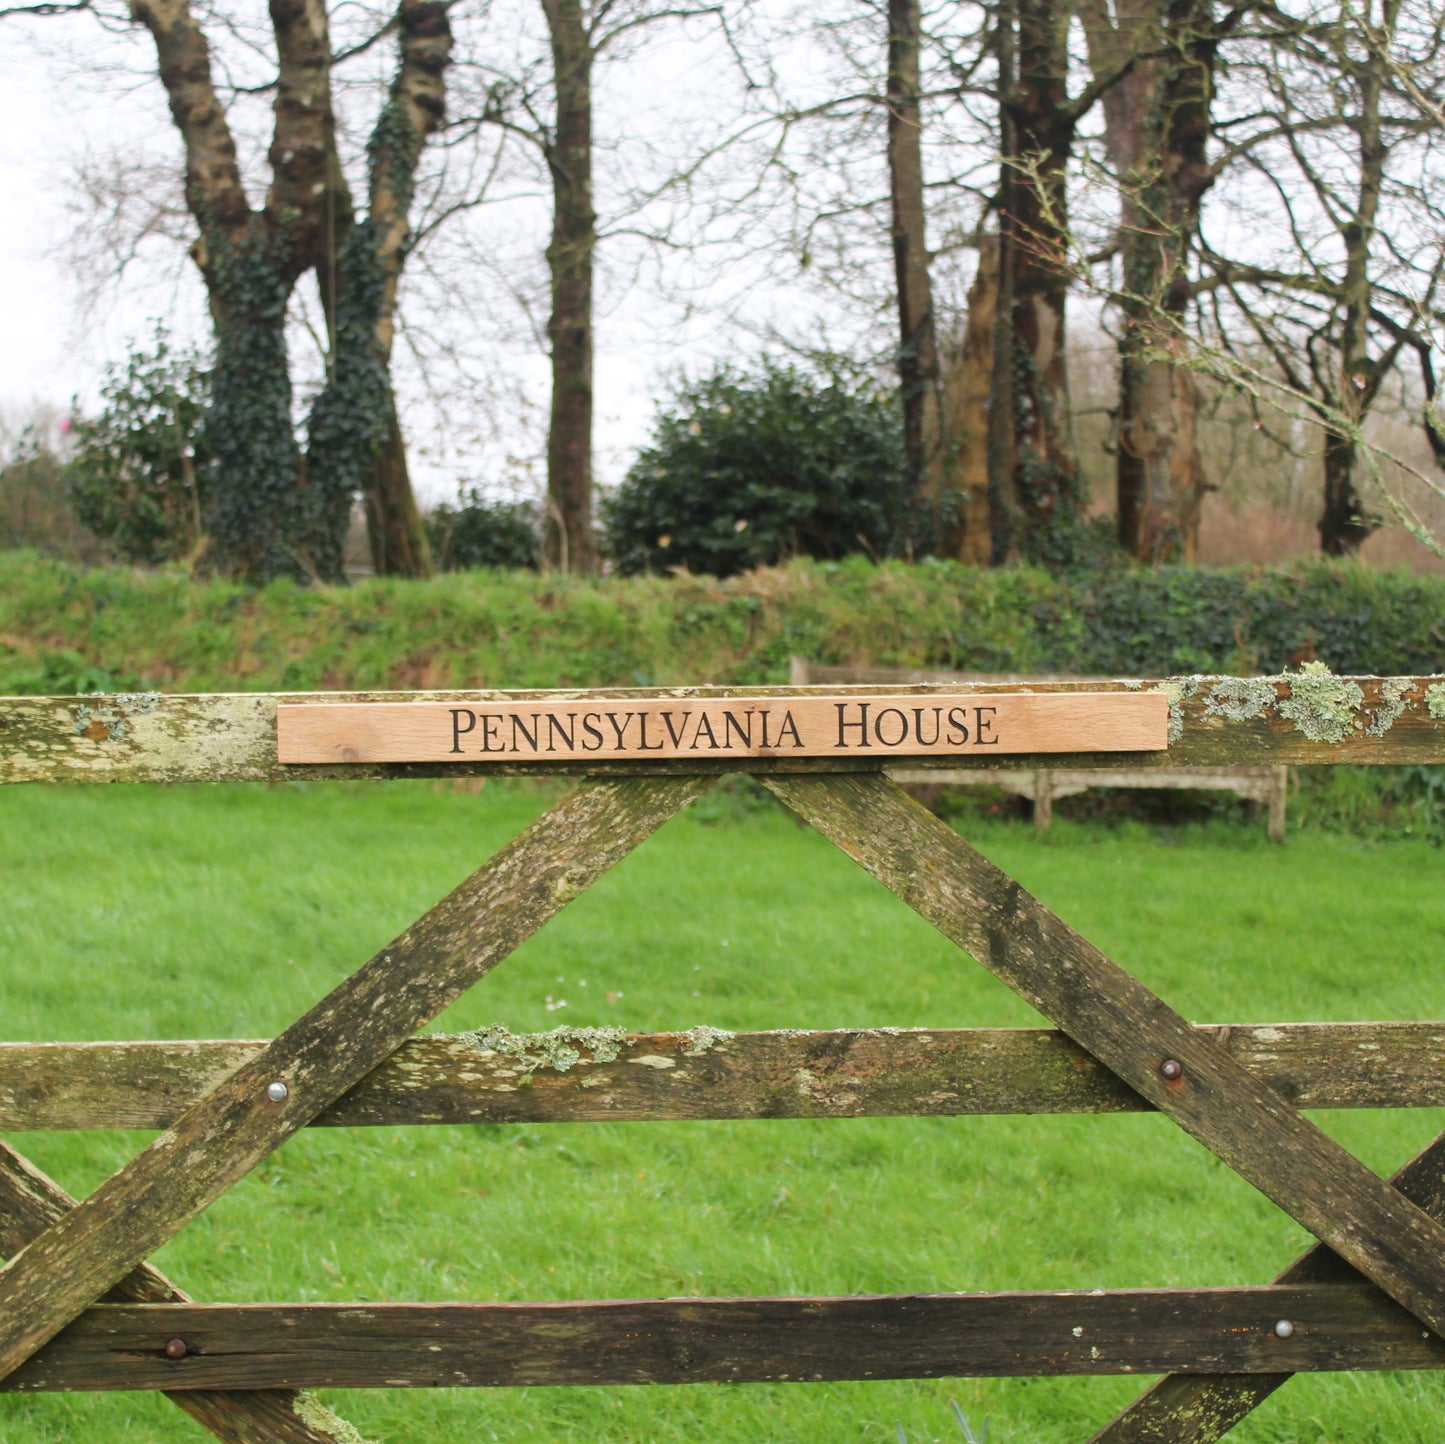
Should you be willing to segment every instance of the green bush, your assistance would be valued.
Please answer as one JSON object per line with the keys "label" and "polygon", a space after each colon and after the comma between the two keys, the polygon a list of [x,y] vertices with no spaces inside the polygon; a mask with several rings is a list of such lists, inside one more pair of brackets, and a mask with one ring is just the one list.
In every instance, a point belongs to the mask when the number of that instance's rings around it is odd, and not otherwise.
{"label": "green bush", "polygon": [[682,568],[696,574],[723,577],[799,555],[833,560],[859,551],[880,559],[907,550],[910,508],[896,395],[876,385],[851,379],[835,366],[813,373],[767,361],[756,375],[744,375],[725,367],[700,382],[681,387],[621,485],[602,503],[609,550],[618,570],[625,575]]}
{"label": "green bush", "polygon": [[76,449],[66,471],[67,487],[79,519],[123,560],[148,566],[195,556],[204,536],[211,488],[211,458],[203,426],[209,395],[209,375],[198,353],[192,349],[173,350],[163,329],[157,327],[153,351],[134,350],[124,367],[112,366],[101,389],[104,405],[96,418],[76,417],[71,426]]}
{"label": "green bush", "polygon": [[440,503],[426,518],[426,528],[434,562],[441,571],[462,571],[486,568],[539,570],[542,540],[539,509],[531,503],[486,500],[475,487],[462,492],[455,504]]}

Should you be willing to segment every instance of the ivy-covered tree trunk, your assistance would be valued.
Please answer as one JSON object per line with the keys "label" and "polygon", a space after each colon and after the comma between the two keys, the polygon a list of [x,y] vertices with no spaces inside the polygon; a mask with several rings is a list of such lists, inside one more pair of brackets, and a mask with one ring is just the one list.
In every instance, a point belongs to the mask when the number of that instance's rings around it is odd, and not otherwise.
{"label": "ivy-covered tree trunk", "polygon": [[546,142],[546,157],[553,185],[554,209],[551,240],[546,253],[551,278],[551,312],[547,329],[551,350],[552,394],[547,453],[548,494],[543,543],[543,565],[560,572],[585,575],[597,571],[598,557],[593,528],[592,428],[593,422],[593,268],[596,237],[592,190],[591,45],[580,0],[542,0],[550,35],[556,94],[555,124]]}
{"label": "ivy-covered tree trunk", "polygon": [[206,431],[216,470],[210,525],[213,560],[223,571],[257,580],[289,575],[302,579],[317,573],[305,542],[307,529],[302,488],[297,485],[302,462],[292,416],[292,397],[285,331],[287,307],[294,282],[276,243],[259,223],[236,243],[216,235],[205,248],[216,347]]}
{"label": "ivy-covered tree trunk", "polygon": [[922,540],[947,555],[957,550],[960,530],[957,506],[944,493],[945,445],[941,400],[941,380],[927,248],[921,133],[920,12],[917,0],[888,0],[887,146],[899,335],[897,359],[903,412],[905,456]]}
{"label": "ivy-covered tree trunk", "polygon": [[1001,334],[994,392],[1007,387],[1013,432],[1011,470],[999,480],[995,502],[994,560],[1019,555],[1046,563],[1070,558],[1082,512],[1082,485],[1074,447],[1066,352],[1067,244],[1068,215],[1065,182],[1079,111],[1068,92],[1068,38],[1072,7],[1061,0],[1018,0],[1013,14],[1012,61],[1017,70],[1002,99],[1009,121],[1005,156],[1007,223],[1001,227],[1001,273],[1007,278],[1008,300],[996,317]]}
{"label": "ivy-covered tree trunk", "polygon": [[206,283],[217,344],[207,436],[215,459],[210,562],[221,571],[259,581],[283,574],[305,579],[320,574],[311,550],[308,520],[312,505],[293,425],[285,321],[290,296],[299,278],[317,262],[318,240],[337,199],[334,124],[330,95],[330,41],[324,0],[271,0],[270,15],[278,57],[270,163],[272,179],[263,207],[253,210],[246,196],[225,111],[213,83],[208,43],[186,0],[133,0],[132,16],[152,35],[173,121],[186,149],[186,201],[200,233],[191,253]]}
{"label": "ivy-covered tree trunk", "polygon": [[410,481],[390,373],[397,293],[410,242],[410,212],[418,163],[425,141],[445,120],[445,74],[452,42],[445,0],[401,0],[396,13],[401,42],[397,73],[368,142],[368,215],[361,221],[348,217],[340,229],[334,262],[334,303],[327,302],[332,349],[326,382],[313,405],[308,432],[308,495],[313,547],[322,576],[337,581],[344,574],[344,544],[353,498],[363,496],[374,568],[378,573],[422,578],[432,573],[430,552]]}

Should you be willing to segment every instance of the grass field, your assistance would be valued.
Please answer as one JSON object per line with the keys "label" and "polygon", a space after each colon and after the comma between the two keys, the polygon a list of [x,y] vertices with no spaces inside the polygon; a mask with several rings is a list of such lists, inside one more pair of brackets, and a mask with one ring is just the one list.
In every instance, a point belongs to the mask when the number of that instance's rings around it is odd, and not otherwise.
{"label": "grass field", "polygon": [[[174,1241],[156,1261],[198,1297],[219,1300],[528,1298],[1249,1283],[1267,1281],[1305,1242],[1299,1228],[1163,1119],[1129,1116],[330,1130],[302,1134]],[[399,783],[280,789],[1,790],[0,1028],[10,1040],[265,1036],[282,1027],[536,815],[545,793],[495,784],[478,793]],[[519,1031],[606,1022],[631,1028],[1019,1024],[1037,1021],[1027,1008],[832,849],[779,811],[733,799],[702,802],[659,834],[439,1021],[444,1030],[502,1022]],[[1217,823],[1166,832],[1060,824],[1046,841],[1013,823],[972,828],[986,852],[1193,1019],[1237,1021],[1444,1017],[1442,855],[1420,843],[1366,844],[1310,832],[1275,850],[1253,828]],[[893,1441],[958,1440],[950,1399],[997,1441],[1082,1441],[1136,1390],[1127,1379],[583,1390],[358,1392],[330,1397],[371,1441]],[[1445,1388],[1434,1376],[1362,1375],[1294,1380],[1231,1437],[1282,1444],[1442,1444]],[[182,1441],[207,1437],[158,1396],[0,1396],[2,1441]],[[11,1140],[76,1193],[90,1188],[143,1144],[142,1134],[22,1135]],[[1378,1169],[1391,1170],[1445,1125],[1439,1113],[1338,1113],[1320,1122]]]}

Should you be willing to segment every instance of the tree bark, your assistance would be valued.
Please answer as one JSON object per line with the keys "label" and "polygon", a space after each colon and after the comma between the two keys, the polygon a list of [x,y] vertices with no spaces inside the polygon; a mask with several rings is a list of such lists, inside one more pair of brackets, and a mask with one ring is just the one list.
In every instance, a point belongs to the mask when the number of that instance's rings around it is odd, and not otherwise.
{"label": "tree bark", "polygon": [[956,525],[944,532],[940,552],[971,565],[988,565],[992,549],[991,519],[989,501],[989,405],[993,372],[993,347],[1000,282],[998,237],[990,235],[980,243],[978,268],[969,291],[965,328],[957,350],[950,356],[944,375],[944,425],[949,444],[945,460],[945,491],[957,498]]}
{"label": "tree bark", "polygon": [[423,521],[410,482],[404,441],[394,403],[389,408],[387,432],[374,457],[363,495],[373,569],[376,574],[421,578],[433,575],[433,561]]}
{"label": "tree bark", "polygon": [[[1328,417],[1324,453],[1324,505],[1318,528],[1323,554],[1335,556],[1354,555],[1379,524],[1366,510],[1356,482],[1357,434],[1383,378],[1369,354],[1369,324],[1372,295],[1369,267],[1388,152],[1380,128],[1381,79],[1379,60],[1372,53],[1356,66],[1360,111],[1356,128],[1360,179],[1354,212],[1339,230],[1345,248],[1346,264],[1340,299],[1343,305],[1339,347],[1339,375],[1335,385],[1334,409],[1340,414],[1332,426]],[[1393,29],[1393,10],[1387,3],[1385,24]]]}
{"label": "tree bark", "polygon": [[551,348],[552,394],[547,456],[548,502],[544,526],[543,566],[563,573],[585,575],[597,571],[598,558],[593,526],[592,430],[593,415],[593,267],[596,238],[592,191],[591,45],[580,0],[542,0],[552,48],[556,94],[555,125],[545,147],[553,187],[554,209],[552,236],[546,253],[551,277],[551,312],[547,329]]}
{"label": "tree bark", "polygon": [[887,144],[897,305],[900,332],[897,362],[901,389],[905,452],[919,536],[915,540],[950,555],[960,537],[957,498],[945,494],[945,452],[939,359],[930,281],[921,139],[920,14],[918,0],[888,0]]}
{"label": "tree bark", "polygon": [[1131,69],[1105,94],[1105,145],[1120,187],[1121,312],[1119,425],[1116,469],[1117,529],[1121,545],[1137,558],[1153,562],[1194,556],[1206,474],[1197,445],[1198,391],[1193,377],[1179,362],[1183,314],[1190,298],[1187,263],[1202,201],[1214,178],[1206,157],[1215,55],[1212,0],[1144,0],[1143,4],[1121,7],[1112,27],[1102,6],[1090,5],[1086,30],[1095,75],[1116,64],[1125,47],[1137,55]]}
{"label": "tree bark", "polygon": [[1017,129],[1009,102],[1015,87],[1016,18],[1013,0],[999,0],[996,34],[996,58],[1000,96],[999,116],[1001,161],[998,200],[997,278],[990,352],[990,387],[987,414],[987,465],[990,520],[990,565],[1001,565],[1017,556],[1023,521],[1017,502],[1015,479],[1017,456],[1015,415],[1013,306],[1016,253]]}
{"label": "tree bark", "polygon": [[330,60],[324,10],[313,4],[273,8],[281,70],[275,107],[277,140],[272,159],[282,167],[263,210],[252,210],[240,178],[234,140],[212,78],[208,43],[186,0],[134,0],[132,16],[148,29],[156,46],[159,72],[186,155],[186,199],[200,233],[191,253],[205,281],[217,342],[208,425],[217,462],[211,560],[222,570],[260,580],[279,574],[306,575],[307,567],[297,545],[303,530],[300,457],[293,433],[285,329],[286,306],[297,278],[311,262],[314,238],[309,228],[324,208],[318,200],[315,137],[330,125],[330,108],[325,73]]}
{"label": "tree bark", "polygon": [[1008,539],[1009,551],[1040,561],[1066,560],[1082,508],[1082,486],[1074,447],[1066,355],[1067,227],[1066,174],[1079,114],[1067,91],[1070,6],[1060,0],[1019,0],[1016,15],[1016,79],[1005,99],[1014,127],[1013,148],[1003,162],[1014,171],[1011,220],[1007,243],[1011,261],[1011,299],[1007,311],[1013,349],[1008,366],[1013,408],[1014,462],[1006,508],[1017,523]]}
{"label": "tree bark", "polygon": [[308,455],[312,550],[322,579],[339,582],[344,576],[344,548],[353,497],[362,495],[373,565],[382,576],[426,577],[432,574],[431,553],[413,492],[391,378],[391,349],[396,327],[396,297],[411,242],[410,220],[417,166],[428,137],[441,125],[446,113],[446,73],[453,38],[444,0],[400,0],[396,11],[400,42],[396,74],[367,144],[368,215],[361,221],[348,217],[331,244],[330,297],[323,295],[332,348],[326,382],[311,409]]}

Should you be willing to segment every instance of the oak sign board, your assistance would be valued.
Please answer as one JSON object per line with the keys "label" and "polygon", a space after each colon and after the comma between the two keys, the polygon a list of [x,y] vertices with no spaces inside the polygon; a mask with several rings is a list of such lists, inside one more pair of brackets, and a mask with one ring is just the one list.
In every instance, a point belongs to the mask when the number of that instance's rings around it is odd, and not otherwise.
{"label": "oak sign board", "polygon": [[609,699],[587,696],[556,700],[492,700],[292,704],[277,707],[279,761],[283,763],[355,763],[703,759],[720,757],[874,757],[1161,751],[1167,749],[1168,701],[1158,692],[1008,694],[802,695]]}

